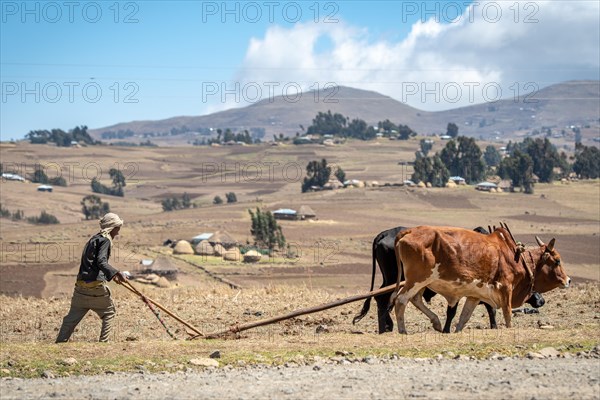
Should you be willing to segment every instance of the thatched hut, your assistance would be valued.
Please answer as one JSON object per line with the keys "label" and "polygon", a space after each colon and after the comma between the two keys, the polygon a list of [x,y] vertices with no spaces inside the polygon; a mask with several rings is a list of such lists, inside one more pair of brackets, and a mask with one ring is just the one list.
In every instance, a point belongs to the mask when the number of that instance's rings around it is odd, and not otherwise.
{"label": "thatched hut", "polygon": [[227,249],[238,246],[239,242],[231,236],[228,232],[224,231],[217,231],[208,239],[207,239],[210,244],[214,246],[219,244]]}
{"label": "thatched hut", "polygon": [[151,263],[140,263],[140,267],[139,274],[144,275],[152,274],[156,275],[160,277],[165,277],[169,279],[176,279],[177,275],[179,271],[170,258],[164,256],[160,256]]}
{"label": "thatched hut", "polygon": [[311,207],[306,205],[302,205],[298,211],[298,215],[301,220],[315,219],[317,218],[316,213],[312,209]]}

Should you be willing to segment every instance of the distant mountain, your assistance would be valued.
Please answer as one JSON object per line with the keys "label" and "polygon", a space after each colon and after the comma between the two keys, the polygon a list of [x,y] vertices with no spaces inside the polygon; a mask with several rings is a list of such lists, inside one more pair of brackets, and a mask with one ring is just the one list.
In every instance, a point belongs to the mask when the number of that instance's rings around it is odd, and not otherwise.
{"label": "distant mountain", "polygon": [[292,102],[281,96],[244,107],[231,109],[203,116],[184,116],[154,121],[132,121],[89,131],[96,139],[106,140],[105,132],[129,131],[132,136],[116,140],[135,142],[143,141],[142,134],[152,134],[151,141],[162,144],[181,145],[200,137],[197,132],[208,133],[209,128],[231,128],[234,132],[246,129],[256,132],[264,132],[266,140],[283,132],[287,137],[301,131],[300,124],[306,129],[319,111],[338,112],[351,119],[360,118],[372,125],[386,119],[409,126],[421,134],[444,133],[448,121],[458,124],[460,134],[479,137],[501,136],[509,139],[515,132],[549,127],[562,130],[567,125],[598,126],[600,115],[600,81],[572,81],[550,86],[526,96],[436,112],[422,111],[376,92],[344,87],[303,93],[298,101]]}

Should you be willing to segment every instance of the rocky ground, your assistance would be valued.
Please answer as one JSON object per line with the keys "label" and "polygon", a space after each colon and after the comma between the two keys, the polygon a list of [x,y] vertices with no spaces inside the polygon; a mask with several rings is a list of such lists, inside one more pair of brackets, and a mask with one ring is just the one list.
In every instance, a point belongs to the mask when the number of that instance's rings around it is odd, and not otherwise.
{"label": "rocky ground", "polygon": [[[2,399],[77,398],[104,399],[177,399],[200,398],[237,399],[379,398],[494,399],[562,399],[566,398],[589,399],[600,399],[600,345],[591,351],[574,354],[562,353],[553,348],[545,348],[521,358],[515,358],[492,355],[487,359],[477,360],[467,356],[439,355],[433,358],[373,357],[353,358],[351,354],[340,354],[336,357],[320,359],[316,357],[309,362],[290,362],[280,366],[252,365],[227,366],[220,368],[211,366],[199,371],[187,368],[175,373],[147,373],[143,368],[137,373],[108,373],[104,375],[56,378],[48,371],[43,378],[25,380],[16,378],[5,378],[0,381]],[[219,365],[217,360],[208,358],[193,360],[193,365]]]}

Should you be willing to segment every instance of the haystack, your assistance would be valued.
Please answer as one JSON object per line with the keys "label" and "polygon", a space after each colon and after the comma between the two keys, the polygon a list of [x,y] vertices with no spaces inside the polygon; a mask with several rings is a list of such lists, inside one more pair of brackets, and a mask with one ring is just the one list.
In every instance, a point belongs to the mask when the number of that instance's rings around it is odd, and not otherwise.
{"label": "haystack", "polygon": [[200,242],[194,247],[194,250],[195,254],[205,256],[213,256],[215,253],[214,247],[210,244],[208,240],[204,240]]}
{"label": "haystack", "polygon": [[420,181],[417,185],[417,187],[421,188],[425,188],[426,186],[426,184],[425,183],[421,181],[421,183]]}
{"label": "haystack", "polygon": [[251,250],[247,252],[246,252],[243,257],[243,261],[247,263],[255,263],[260,261],[262,257],[262,254],[255,250]]}
{"label": "haystack", "polygon": [[220,244],[216,244],[213,246],[214,254],[215,256],[220,257],[224,255],[227,250]]}
{"label": "haystack", "polygon": [[191,245],[188,241],[184,240],[179,240],[181,241],[178,241],[173,250],[173,254],[194,254],[194,251]]}
{"label": "haystack", "polygon": [[238,247],[233,247],[230,249],[226,250],[226,251],[223,255],[223,259],[227,261],[234,261],[238,262],[242,260],[241,253]]}
{"label": "haystack", "polygon": [[457,184],[456,183],[452,181],[448,181],[446,185],[447,188],[456,188],[457,186]]}
{"label": "haystack", "polygon": [[161,288],[169,288],[171,287],[171,283],[164,277],[160,277],[154,284],[158,287]]}

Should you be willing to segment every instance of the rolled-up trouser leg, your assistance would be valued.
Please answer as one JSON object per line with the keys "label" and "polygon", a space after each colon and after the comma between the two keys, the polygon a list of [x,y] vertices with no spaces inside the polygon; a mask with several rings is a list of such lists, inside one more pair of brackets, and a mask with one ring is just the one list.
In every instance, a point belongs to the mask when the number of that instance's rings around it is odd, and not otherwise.
{"label": "rolled-up trouser leg", "polygon": [[85,300],[76,288],[73,295],[69,312],[64,318],[55,343],[67,342],[70,338],[76,327],[89,310]]}

